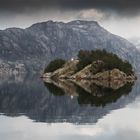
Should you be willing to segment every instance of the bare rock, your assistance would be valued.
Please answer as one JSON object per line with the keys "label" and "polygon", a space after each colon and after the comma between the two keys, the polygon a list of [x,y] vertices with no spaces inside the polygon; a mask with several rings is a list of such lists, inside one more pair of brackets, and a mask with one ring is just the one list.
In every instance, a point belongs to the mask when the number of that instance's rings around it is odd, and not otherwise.
{"label": "bare rock", "polygon": [[56,79],[60,79],[58,78],[63,79],[68,78],[72,75],[74,74],[77,69],[77,65],[79,61],[77,60],[72,60],[74,61],[69,61],[62,67],[64,68],[61,68],[52,73],[51,77]]}
{"label": "bare rock", "polygon": [[99,60],[97,61],[95,61],[91,64],[87,66],[83,69],[72,76],[70,77],[73,79],[78,79],[76,80],[81,79],[91,79],[92,78],[94,74],[98,73],[101,69],[101,68],[104,64],[104,62]]}
{"label": "bare rock", "polygon": [[114,68],[116,69],[106,71],[104,72],[100,72],[93,76],[94,79],[98,79],[111,80],[126,80],[127,79],[127,75],[123,72],[118,69]]}

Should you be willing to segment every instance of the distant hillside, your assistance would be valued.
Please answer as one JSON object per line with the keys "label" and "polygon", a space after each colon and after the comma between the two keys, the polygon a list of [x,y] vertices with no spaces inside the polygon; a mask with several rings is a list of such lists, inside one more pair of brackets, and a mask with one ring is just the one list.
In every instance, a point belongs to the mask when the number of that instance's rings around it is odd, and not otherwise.
{"label": "distant hillside", "polygon": [[79,50],[84,49],[84,50],[103,49],[116,54],[123,59],[128,61],[132,64],[134,68],[138,70],[140,67],[140,54],[135,47],[135,46],[130,43],[126,40],[118,36],[114,35],[110,33],[100,26],[97,22],[93,21],[77,21],[73,21],[68,23],[48,21],[48,22],[39,23],[35,24],[30,27],[25,29],[13,28],[7,29],[0,32],[0,69],[6,65],[5,70],[1,70],[0,74],[1,73],[8,72],[17,68],[20,72],[25,71],[38,72],[44,68],[50,61],[56,58],[60,58],[69,59],[76,56]]}

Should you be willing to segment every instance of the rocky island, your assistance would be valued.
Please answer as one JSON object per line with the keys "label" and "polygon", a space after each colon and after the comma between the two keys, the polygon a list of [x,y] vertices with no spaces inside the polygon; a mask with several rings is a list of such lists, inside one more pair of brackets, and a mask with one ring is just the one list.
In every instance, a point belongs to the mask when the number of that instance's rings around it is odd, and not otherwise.
{"label": "rocky island", "polygon": [[57,59],[51,62],[50,63],[46,68],[42,77],[46,79],[50,79],[55,81],[63,79],[69,79],[76,82],[83,80],[96,80],[96,83],[105,85],[106,82],[103,83],[104,80],[107,81],[121,80],[122,82],[127,81],[133,81],[137,78],[136,77],[134,74],[133,69],[130,63],[121,59],[116,55],[112,53],[110,53],[104,50],[94,50],[90,51],[82,50],[81,51],[80,50],[76,59],[72,59],[66,62],[66,61],[61,59]]}
{"label": "rocky island", "polygon": [[121,96],[126,95],[130,92],[131,92],[133,86],[136,79],[136,77],[134,73],[133,68],[130,63],[121,59],[116,55],[112,53],[108,52],[104,50],[94,50],[90,51],[84,50],[82,50],[78,52],[77,58],[73,58],[70,60],[66,61],[62,59],[56,59],[50,62],[48,66],[45,68],[44,73],[42,77],[44,82],[44,84],[50,92],[51,93],[55,96],[70,96],[71,99],[76,98],[78,102],[78,104],[84,106],[88,105],[95,106],[105,106],[105,105],[113,102],[119,99]]}

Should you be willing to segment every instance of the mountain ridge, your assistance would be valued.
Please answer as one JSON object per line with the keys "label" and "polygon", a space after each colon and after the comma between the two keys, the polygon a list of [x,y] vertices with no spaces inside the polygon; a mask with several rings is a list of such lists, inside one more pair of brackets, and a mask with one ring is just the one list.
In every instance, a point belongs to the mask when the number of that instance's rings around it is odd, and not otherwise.
{"label": "mountain ridge", "polygon": [[[133,66],[135,70],[139,68],[138,62],[140,61],[140,54],[137,50],[133,44],[122,38],[109,32],[103,28],[95,21],[86,21],[77,20],[66,23],[62,22],[56,22],[50,21],[33,24],[33,25],[25,29],[17,28],[9,28],[4,30],[0,30],[0,61],[1,59],[0,68],[2,63],[8,64],[9,66],[14,69],[14,63],[18,63],[24,65],[25,69],[30,72],[38,72],[43,71],[44,67],[52,60],[59,57],[60,58],[70,59],[72,57],[76,57],[79,50],[84,49],[88,50],[99,49],[104,49],[108,51],[116,54],[124,60],[128,60]],[[10,63],[13,63],[12,67]]]}

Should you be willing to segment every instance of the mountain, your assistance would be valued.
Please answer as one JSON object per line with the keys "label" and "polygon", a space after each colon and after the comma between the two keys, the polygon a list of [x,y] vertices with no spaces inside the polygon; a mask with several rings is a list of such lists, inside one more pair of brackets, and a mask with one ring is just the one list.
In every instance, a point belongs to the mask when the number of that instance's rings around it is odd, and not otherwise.
{"label": "mountain", "polygon": [[128,38],[129,41],[135,45],[138,50],[140,50],[140,38],[139,37],[136,37],[132,38]]}
{"label": "mountain", "polygon": [[129,61],[137,71],[140,67],[139,63],[140,59],[140,54],[135,47],[135,46],[126,40],[118,36],[114,35],[110,33],[100,26],[97,22],[93,21],[84,21],[76,20],[78,21],[73,21],[66,23],[49,21],[35,24],[30,27],[25,29],[15,28],[11,28],[4,30],[0,30],[0,73],[7,73],[12,71],[16,69],[17,72],[23,72],[27,71],[34,72],[41,72],[50,61],[56,58],[60,58],[69,59],[76,56],[79,50],[83,49],[86,50],[101,49],[105,49],[110,52],[112,52],[116,54],[123,59]]}

